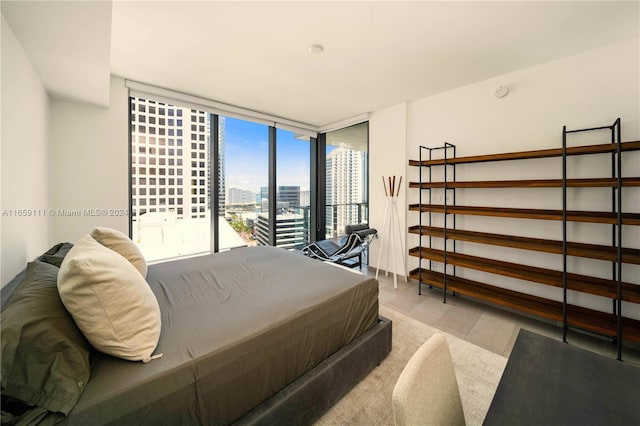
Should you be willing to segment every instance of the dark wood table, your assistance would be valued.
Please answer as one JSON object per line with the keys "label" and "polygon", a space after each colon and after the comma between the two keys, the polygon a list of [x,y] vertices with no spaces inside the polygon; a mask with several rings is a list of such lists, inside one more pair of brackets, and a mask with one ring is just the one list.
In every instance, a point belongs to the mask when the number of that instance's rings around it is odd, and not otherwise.
{"label": "dark wood table", "polygon": [[521,329],[483,425],[640,425],[640,367],[626,363],[575,347],[565,343]]}

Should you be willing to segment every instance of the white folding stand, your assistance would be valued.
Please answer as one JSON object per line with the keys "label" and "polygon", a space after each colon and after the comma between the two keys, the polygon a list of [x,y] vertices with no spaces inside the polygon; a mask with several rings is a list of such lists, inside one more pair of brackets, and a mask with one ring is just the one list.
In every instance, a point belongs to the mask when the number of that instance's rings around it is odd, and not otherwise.
{"label": "white folding stand", "polygon": [[[397,208],[397,200],[402,180],[401,176],[396,191],[395,182],[396,177],[388,177],[388,191],[386,182],[383,175],[383,185],[385,190],[386,202],[385,216],[382,229],[379,253],[376,274],[376,280],[378,277],[382,258],[383,250],[385,253],[386,262],[385,269],[385,276],[388,276],[389,268],[389,258],[391,258],[394,278],[394,288],[397,288],[396,263],[396,253],[400,251],[402,258],[402,271],[404,272],[405,282],[407,282],[406,263],[404,251],[402,244],[402,236],[398,211]],[[397,232],[397,242],[396,239],[396,230]]]}

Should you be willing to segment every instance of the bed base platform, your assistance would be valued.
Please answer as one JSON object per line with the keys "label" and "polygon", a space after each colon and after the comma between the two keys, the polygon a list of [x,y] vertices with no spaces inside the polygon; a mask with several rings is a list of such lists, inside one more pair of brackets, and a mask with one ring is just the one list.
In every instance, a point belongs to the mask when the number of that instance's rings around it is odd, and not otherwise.
{"label": "bed base platform", "polygon": [[281,424],[310,425],[320,417],[387,357],[392,347],[392,321],[380,316],[377,324],[365,333],[319,364],[312,370],[258,406],[234,423],[234,425],[272,425]]}

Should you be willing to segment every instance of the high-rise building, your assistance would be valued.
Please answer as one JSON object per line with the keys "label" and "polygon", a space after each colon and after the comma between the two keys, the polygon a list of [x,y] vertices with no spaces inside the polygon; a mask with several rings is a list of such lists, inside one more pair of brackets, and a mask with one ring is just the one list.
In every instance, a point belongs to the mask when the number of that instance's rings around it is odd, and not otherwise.
{"label": "high-rise building", "polygon": [[[278,186],[276,208],[277,212],[276,229],[276,246],[288,248],[292,248],[297,245],[308,243],[309,239],[309,234],[308,230],[309,226],[309,203],[305,206],[301,206],[301,192],[299,186]],[[256,225],[256,233],[259,244],[264,245],[268,245],[268,187],[261,187],[261,209],[262,213],[258,215]]]}
{"label": "high-rise building", "polygon": [[219,204],[219,216],[225,216],[225,196],[226,192],[225,171],[225,150],[226,146],[225,141],[225,117],[219,116],[218,119],[218,135],[219,139],[218,152],[218,184],[219,196],[218,200]]}
{"label": "high-rise building", "polygon": [[310,190],[301,190],[300,193],[300,206],[302,207],[306,207],[310,206]]}
{"label": "high-rise building", "polygon": [[256,194],[254,191],[247,189],[235,187],[230,187],[227,191],[226,203],[231,204],[255,204]]}
{"label": "high-rise building", "polygon": [[326,161],[326,202],[327,208],[326,229],[327,237],[336,237],[344,234],[345,225],[361,223],[364,219],[362,205],[366,203],[367,161],[367,152],[353,150],[339,147],[328,153]]}
{"label": "high-rise building", "polygon": [[[192,217],[192,209],[198,210],[199,204],[196,195],[196,202],[192,203],[191,163],[190,159],[192,155],[199,156],[198,148],[192,151],[191,143],[185,143],[185,139],[190,141],[191,116],[185,113],[186,109],[139,98],[132,98],[131,104],[132,146],[132,203],[134,219],[146,213],[175,213],[177,218]],[[197,178],[193,190],[197,194],[201,190],[206,192],[206,185],[200,185]],[[206,152],[202,149],[201,154],[206,156]],[[197,168],[193,169],[197,173]]]}
{"label": "high-rise building", "polygon": [[[210,183],[211,163],[210,141],[211,135],[210,113],[135,97],[131,97],[132,152],[132,215],[135,220],[146,213],[169,213],[178,219],[194,218],[204,218],[211,207],[211,187]],[[224,215],[224,118],[220,117],[218,130],[220,141],[219,161],[220,211]]]}
{"label": "high-rise building", "polygon": [[[289,213],[276,215],[276,242],[275,246],[290,249],[307,242],[306,235],[305,217],[300,214],[294,214]],[[256,231],[256,235],[259,245],[269,245],[269,217],[268,213],[261,213],[257,215]]]}
{"label": "high-rise building", "polygon": [[191,183],[190,187],[191,191],[191,218],[204,218],[207,211],[211,208],[210,197],[210,189],[209,174],[210,170],[209,161],[210,157],[209,142],[210,129],[209,114],[202,111],[184,109],[184,115],[190,118],[188,132],[190,136],[190,156],[184,159],[190,163],[190,173],[188,177]]}
{"label": "high-rise building", "polygon": [[268,196],[269,192],[267,186],[262,186],[260,189],[260,211],[264,212],[268,212]]}
{"label": "high-rise building", "polygon": [[287,203],[287,207],[292,210],[298,209],[300,206],[300,186],[278,186],[277,195],[277,201],[280,203]]}

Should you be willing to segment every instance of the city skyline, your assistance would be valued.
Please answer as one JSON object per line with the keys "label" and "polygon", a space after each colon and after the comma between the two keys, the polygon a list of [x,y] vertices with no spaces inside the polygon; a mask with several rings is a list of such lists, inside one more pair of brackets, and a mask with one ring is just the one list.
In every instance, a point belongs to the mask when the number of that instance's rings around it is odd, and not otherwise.
{"label": "city skyline", "polygon": [[[229,117],[226,117],[225,127],[225,160],[227,168],[226,185],[250,190],[260,194],[260,188],[268,185],[268,126]],[[295,133],[282,129],[276,129],[277,151],[276,178],[278,186],[300,186],[302,190],[309,190],[310,184],[310,150],[309,141],[305,141],[295,138]]]}
{"label": "city skyline", "polygon": [[[155,259],[209,251],[212,239],[211,221],[213,189],[211,185],[212,173],[217,174],[219,207],[218,234],[219,249],[242,245],[267,244],[269,224],[273,220],[276,230],[276,246],[291,248],[308,242],[310,237],[310,209],[311,151],[310,138],[297,138],[293,132],[275,128],[276,144],[276,215],[273,219],[268,216],[269,170],[269,126],[218,115],[218,168],[216,172],[212,162],[213,116],[209,112],[132,97],[131,102],[131,178],[133,237],[143,251]],[[326,218],[327,234],[338,236],[346,224],[359,222],[367,217],[366,204],[366,151],[350,149],[349,139],[333,132],[333,141],[326,150],[326,206],[333,211]]]}

